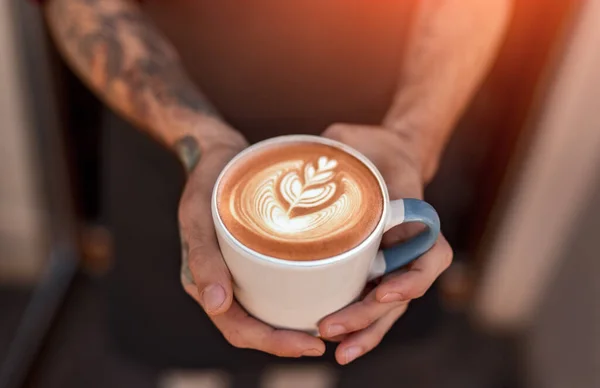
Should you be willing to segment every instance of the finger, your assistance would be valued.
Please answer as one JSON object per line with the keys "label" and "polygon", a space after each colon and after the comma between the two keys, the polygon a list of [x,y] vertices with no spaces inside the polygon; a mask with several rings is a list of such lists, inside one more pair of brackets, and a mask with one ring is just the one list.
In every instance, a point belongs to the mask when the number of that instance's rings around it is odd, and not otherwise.
{"label": "finger", "polygon": [[180,231],[182,239],[182,262],[181,279],[185,289],[204,309],[210,315],[220,314],[227,311],[233,299],[233,294],[230,274],[220,252],[214,231],[211,225],[206,224],[203,217],[204,210],[182,205],[179,210],[186,215],[180,217]]}
{"label": "finger", "polygon": [[367,353],[373,349],[378,345],[397,319],[404,314],[409,304],[405,303],[397,307],[390,311],[376,322],[365,329],[348,336],[336,349],[335,356],[339,364],[344,365],[353,361],[357,358]]}
{"label": "finger", "polygon": [[364,299],[349,306],[325,318],[320,322],[319,327],[321,335],[325,338],[334,338],[341,335],[354,332],[363,329],[367,327],[398,306],[402,302],[386,303],[382,303],[377,300],[375,289],[364,298]]}
{"label": "finger", "polygon": [[444,237],[441,234],[437,241],[432,248],[418,259],[409,265],[408,269],[395,272],[385,278],[376,290],[376,299],[381,302],[388,303],[392,302],[405,301],[421,297],[431,286],[435,280],[451,263],[453,255],[452,249]]}
{"label": "finger", "polygon": [[229,307],[233,299],[233,294],[230,275],[218,248],[192,238],[192,249],[186,241],[182,241],[182,255],[181,282],[185,290],[195,301],[201,305],[208,315],[214,315],[224,313]]}
{"label": "finger", "polygon": [[404,223],[396,226],[392,228],[383,235],[382,243],[382,247],[387,248],[391,247],[402,242],[406,241],[422,232],[425,228],[424,224],[413,222],[408,223]]}
{"label": "finger", "polygon": [[323,341],[315,337],[305,333],[293,331],[275,329],[261,322],[250,316],[237,302],[233,302],[229,310],[223,314],[211,317],[211,319],[224,336],[229,343],[238,348],[245,348],[258,350],[282,357],[321,356],[325,350],[325,345]]}
{"label": "finger", "polygon": [[222,147],[205,154],[202,161],[190,176],[181,199],[179,209],[180,230],[182,241],[182,249],[183,255],[181,276],[184,288],[204,309],[210,316],[226,312],[233,300],[233,294],[230,274],[222,257],[215,234],[210,205],[212,189],[219,173],[229,160],[236,154],[237,150],[229,147]]}
{"label": "finger", "polygon": [[217,248],[212,245],[206,245],[200,244],[190,248],[189,255],[189,265],[197,290],[200,304],[209,316],[221,314],[228,310],[233,300],[233,294],[231,277],[227,267],[224,262],[220,252]]}
{"label": "finger", "polygon": [[231,284],[231,278],[227,268],[218,249],[213,246],[200,242],[192,237],[193,249],[182,237],[182,253],[181,282],[185,290],[196,302],[200,304],[209,315],[213,315],[225,312],[229,307],[233,299],[233,294]]}
{"label": "finger", "polygon": [[181,239],[182,249],[181,247],[182,255],[181,270],[180,274],[181,278],[181,282],[184,289],[196,302],[202,305],[201,292],[198,288],[198,284],[194,277],[189,261],[189,256],[190,249],[189,245],[187,241],[187,237],[184,237],[184,232],[183,227],[180,227]]}
{"label": "finger", "polygon": [[342,335],[336,336],[332,338],[326,338],[326,341],[331,342],[337,343],[341,342],[348,337],[349,334],[346,334]]}

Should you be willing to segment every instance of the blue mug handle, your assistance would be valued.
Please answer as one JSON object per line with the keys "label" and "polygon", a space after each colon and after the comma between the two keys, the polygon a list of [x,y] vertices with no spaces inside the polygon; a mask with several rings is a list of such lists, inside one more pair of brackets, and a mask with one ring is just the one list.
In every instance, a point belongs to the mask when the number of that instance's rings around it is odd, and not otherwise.
{"label": "blue mug handle", "polygon": [[399,224],[410,222],[419,222],[424,224],[426,228],[423,232],[405,242],[396,245],[390,248],[379,251],[373,265],[368,279],[371,280],[398,269],[413,261],[429,250],[435,244],[440,232],[440,222],[438,214],[432,206],[424,201],[416,199],[402,199],[389,202],[391,215],[385,230],[386,231]]}

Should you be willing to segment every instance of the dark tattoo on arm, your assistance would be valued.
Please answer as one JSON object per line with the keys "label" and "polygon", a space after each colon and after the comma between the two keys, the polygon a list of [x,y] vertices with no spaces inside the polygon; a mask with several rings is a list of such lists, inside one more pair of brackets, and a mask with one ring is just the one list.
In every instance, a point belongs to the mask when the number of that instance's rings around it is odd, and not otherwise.
{"label": "dark tattoo on arm", "polygon": [[181,279],[184,286],[189,285],[195,285],[195,283],[191,270],[189,266],[189,257],[188,259],[189,251],[189,246],[187,242],[182,236],[181,240],[182,250],[181,274]]}
{"label": "dark tattoo on arm", "polygon": [[[59,49],[74,69],[104,101],[138,125],[149,130],[151,134],[171,146],[182,141],[186,146],[185,157],[192,157],[192,162],[197,163],[199,152],[190,152],[188,135],[196,128],[199,118],[207,116],[219,117],[217,112],[187,76],[174,49],[144,16],[136,3],[128,0],[53,0],[45,7],[50,29]],[[193,166],[184,160],[188,168]]]}
{"label": "dark tattoo on arm", "polygon": [[174,147],[175,151],[184,165],[188,173],[192,171],[196,166],[200,160],[201,156],[201,151],[199,145],[197,141],[192,135],[187,135],[175,142]]}

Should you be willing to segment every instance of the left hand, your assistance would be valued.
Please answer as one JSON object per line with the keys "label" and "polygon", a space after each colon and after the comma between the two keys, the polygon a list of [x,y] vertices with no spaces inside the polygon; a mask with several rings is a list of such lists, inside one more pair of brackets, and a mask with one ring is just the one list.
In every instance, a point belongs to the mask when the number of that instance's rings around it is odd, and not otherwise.
{"label": "left hand", "polygon": [[[384,276],[380,284],[372,290],[361,300],[325,318],[320,323],[319,328],[322,338],[334,341],[341,341],[336,350],[336,359],[341,364],[346,364],[374,349],[393,325],[405,312],[411,299],[421,298],[435,280],[451,264],[453,252],[445,238],[441,235],[430,250],[401,270]],[[384,128],[360,125],[336,124],[324,131],[323,136],[342,142],[358,150],[370,159],[377,167],[383,176],[388,188],[390,199],[411,198],[422,199],[424,186],[417,146],[412,138]],[[390,246],[415,235],[423,227],[417,224],[404,224],[393,228],[384,235],[383,246]]]}

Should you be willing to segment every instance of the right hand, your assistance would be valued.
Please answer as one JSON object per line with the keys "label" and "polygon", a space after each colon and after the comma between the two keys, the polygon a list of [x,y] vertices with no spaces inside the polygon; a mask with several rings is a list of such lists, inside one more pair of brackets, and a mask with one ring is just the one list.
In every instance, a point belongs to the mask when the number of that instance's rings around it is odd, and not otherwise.
{"label": "right hand", "polygon": [[310,335],[300,332],[276,329],[265,324],[252,317],[233,299],[232,278],[222,256],[216,237],[211,212],[211,196],[216,179],[228,161],[241,151],[240,147],[220,146],[205,151],[199,163],[190,174],[179,205],[179,219],[183,253],[181,280],[185,290],[204,310],[229,343],[238,348],[249,348],[284,357],[319,356],[325,352],[325,345],[323,341]]}

